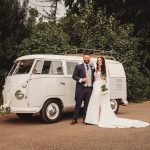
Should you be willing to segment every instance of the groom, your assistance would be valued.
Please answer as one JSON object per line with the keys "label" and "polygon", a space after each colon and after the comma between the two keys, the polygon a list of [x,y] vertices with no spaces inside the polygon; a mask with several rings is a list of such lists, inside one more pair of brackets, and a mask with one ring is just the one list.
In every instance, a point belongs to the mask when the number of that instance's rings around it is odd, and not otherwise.
{"label": "groom", "polygon": [[86,116],[86,113],[88,105],[91,95],[93,87],[94,78],[94,74],[95,70],[94,67],[89,64],[91,59],[89,54],[85,54],[84,53],[83,58],[84,63],[77,65],[76,66],[72,77],[75,81],[76,79],[76,85],[75,98],[76,106],[75,104],[75,109],[73,114],[73,118],[71,124],[72,125],[77,123],[77,121],[81,107],[82,102],[84,101],[84,106],[83,121],[83,123]]}

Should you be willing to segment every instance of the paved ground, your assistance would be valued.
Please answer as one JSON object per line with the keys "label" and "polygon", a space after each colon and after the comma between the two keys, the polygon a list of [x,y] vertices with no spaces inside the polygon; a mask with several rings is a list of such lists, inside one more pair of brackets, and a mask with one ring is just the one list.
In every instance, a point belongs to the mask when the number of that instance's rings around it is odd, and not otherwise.
{"label": "paved ground", "polygon": [[[27,121],[23,121],[19,119],[14,115],[4,115],[0,116],[0,150],[51,150],[51,149],[55,150],[59,149],[60,150],[120,150],[150,150],[150,127],[142,128],[117,129],[109,129],[99,128],[93,125],[84,125],[82,122],[82,118],[79,119],[79,123],[75,125],[69,125],[72,118],[72,113],[64,114],[60,122],[54,124],[46,125],[48,124],[43,124],[38,116],[34,116],[31,120]],[[127,107],[121,106],[119,111],[118,116],[128,118],[137,119],[150,122],[150,102],[146,102],[141,104],[131,104]]]}

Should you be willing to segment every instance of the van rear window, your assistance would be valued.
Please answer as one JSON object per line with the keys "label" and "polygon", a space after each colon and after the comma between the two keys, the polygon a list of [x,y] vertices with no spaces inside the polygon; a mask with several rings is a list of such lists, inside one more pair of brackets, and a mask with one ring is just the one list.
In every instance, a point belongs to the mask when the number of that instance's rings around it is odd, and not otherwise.
{"label": "van rear window", "polygon": [[74,71],[75,67],[78,63],[79,62],[66,62],[67,68],[67,73],[68,75],[72,75]]}

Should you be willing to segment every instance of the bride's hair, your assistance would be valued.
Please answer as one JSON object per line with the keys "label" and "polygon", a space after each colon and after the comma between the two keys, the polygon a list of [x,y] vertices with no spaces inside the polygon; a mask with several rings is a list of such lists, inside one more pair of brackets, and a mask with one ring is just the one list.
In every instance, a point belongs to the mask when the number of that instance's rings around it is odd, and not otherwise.
{"label": "bride's hair", "polygon": [[99,69],[98,60],[100,57],[102,60],[101,73],[102,76],[106,76],[106,70],[105,61],[104,57],[101,56],[97,58],[97,61],[96,66],[97,64],[96,71],[100,70]]}

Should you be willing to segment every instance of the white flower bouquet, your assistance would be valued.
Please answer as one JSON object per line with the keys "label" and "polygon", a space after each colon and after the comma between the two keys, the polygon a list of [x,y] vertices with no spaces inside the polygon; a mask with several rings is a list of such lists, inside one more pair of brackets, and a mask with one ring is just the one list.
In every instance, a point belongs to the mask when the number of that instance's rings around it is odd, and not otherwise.
{"label": "white flower bouquet", "polygon": [[103,96],[107,94],[108,94],[108,87],[107,89],[106,84],[103,84],[101,87],[101,95]]}

